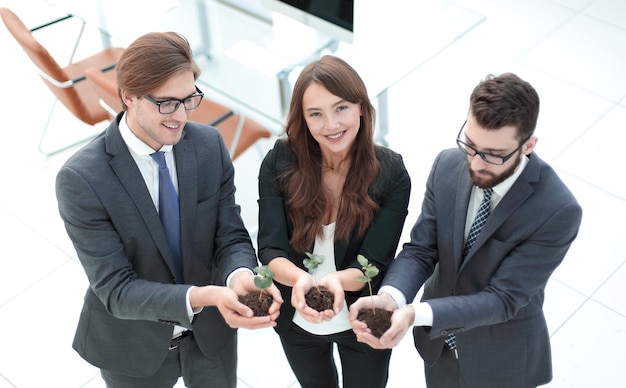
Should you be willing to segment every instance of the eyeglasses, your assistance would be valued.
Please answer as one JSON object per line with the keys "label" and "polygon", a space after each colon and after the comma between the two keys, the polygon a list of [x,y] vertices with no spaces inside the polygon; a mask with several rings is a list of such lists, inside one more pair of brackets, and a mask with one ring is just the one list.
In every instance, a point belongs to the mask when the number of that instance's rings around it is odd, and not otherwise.
{"label": "eyeglasses", "polygon": [[157,101],[149,95],[144,96],[147,100],[154,104],[158,106],[159,113],[164,114],[170,114],[176,112],[182,103],[186,110],[192,110],[198,107],[202,100],[204,95],[204,94],[196,85],[196,94],[191,95],[183,99],[169,99],[161,101]]}
{"label": "eyeglasses", "polygon": [[508,154],[504,156],[496,155],[479,151],[475,148],[471,146],[460,140],[461,134],[466,124],[465,121],[457,136],[456,142],[459,149],[468,155],[472,156],[479,155],[482,160],[490,164],[497,165],[502,165],[519,151],[524,144],[529,138],[524,139],[515,150]]}

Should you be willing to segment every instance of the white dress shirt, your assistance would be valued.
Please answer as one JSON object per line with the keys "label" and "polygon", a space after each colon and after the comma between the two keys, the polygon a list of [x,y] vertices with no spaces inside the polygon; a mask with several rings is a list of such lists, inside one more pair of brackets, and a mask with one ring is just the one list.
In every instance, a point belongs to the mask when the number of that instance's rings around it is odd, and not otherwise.
{"label": "white dress shirt", "polygon": [[[159,210],[159,165],[150,155],[155,151],[141,140],[131,131],[126,122],[126,114],[125,112],[119,124],[120,133],[130,152],[145,182],[154,204],[157,211]],[[159,151],[165,152],[165,159],[176,191],[178,194],[178,184],[176,167],[172,145],[163,145]],[[193,310],[191,306],[189,295],[192,287],[187,290],[186,300],[187,310],[190,324],[193,319],[194,313],[199,313],[202,309]],[[173,335],[175,336],[186,329],[180,326],[175,326]]]}

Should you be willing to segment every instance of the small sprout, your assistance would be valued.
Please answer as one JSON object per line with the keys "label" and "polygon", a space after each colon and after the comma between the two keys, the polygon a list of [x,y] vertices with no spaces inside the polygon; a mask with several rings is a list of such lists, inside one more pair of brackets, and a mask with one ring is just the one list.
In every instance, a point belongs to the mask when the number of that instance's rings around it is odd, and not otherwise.
{"label": "small sprout", "polygon": [[356,278],[357,281],[364,282],[368,283],[370,295],[372,302],[372,310],[375,315],[375,311],[373,297],[373,292],[371,284],[372,279],[379,274],[379,269],[374,265],[370,263],[367,258],[360,254],[357,255],[357,260],[362,267],[364,274]]}
{"label": "small sprout", "polygon": [[315,270],[321,264],[325,261],[325,257],[323,255],[313,254],[309,252],[305,252],[308,258],[305,258],[303,261],[304,266],[308,269],[311,270]]}
{"label": "small sprout", "polygon": [[303,264],[309,271],[312,274],[315,286],[310,289],[305,295],[306,304],[318,311],[323,311],[328,309],[332,309],[334,298],[333,294],[323,286],[320,286],[317,282],[315,270],[325,261],[325,255],[313,254],[309,252],[305,252],[307,258],[303,259]]}
{"label": "small sprout", "polygon": [[268,288],[272,285],[274,274],[266,264],[262,266],[254,267],[253,271],[257,274],[254,279],[255,286],[261,290],[259,297],[260,300],[264,289]]}
{"label": "small sprout", "polygon": [[[325,256],[323,255],[313,254],[309,252],[305,252],[308,258],[305,258],[303,261],[304,266],[309,270],[313,271],[317,269],[319,265],[321,265],[325,260]],[[315,282],[318,289],[319,291],[319,287],[317,284],[315,273],[314,271],[313,273],[313,277]]]}

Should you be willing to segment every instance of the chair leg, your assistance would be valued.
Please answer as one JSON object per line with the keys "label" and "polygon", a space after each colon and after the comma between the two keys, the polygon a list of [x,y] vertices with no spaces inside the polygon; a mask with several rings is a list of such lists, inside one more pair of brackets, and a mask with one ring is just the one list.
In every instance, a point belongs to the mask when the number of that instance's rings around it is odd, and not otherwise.
{"label": "chair leg", "polygon": [[232,158],[236,151],[239,139],[241,135],[243,128],[245,120],[245,116],[243,114],[239,113],[239,119],[237,127],[235,131],[231,145],[229,151],[231,158]]}
{"label": "chair leg", "polygon": [[118,112],[117,112],[102,99],[99,99],[99,104],[110,114],[112,118],[114,118],[116,117]]}
{"label": "chair leg", "polygon": [[73,147],[86,142],[94,138],[97,134],[93,134],[86,138],[84,138],[75,142],[50,151],[44,149],[43,145],[55,110],[57,102],[55,98],[41,135],[39,140],[38,149],[40,153],[47,157],[49,157],[57,154]]}

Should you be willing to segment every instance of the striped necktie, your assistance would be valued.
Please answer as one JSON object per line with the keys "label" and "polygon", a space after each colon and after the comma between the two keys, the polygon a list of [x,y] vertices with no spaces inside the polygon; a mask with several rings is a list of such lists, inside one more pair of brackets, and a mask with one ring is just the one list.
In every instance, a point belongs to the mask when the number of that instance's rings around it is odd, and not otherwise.
{"label": "striped necktie", "polygon": [[[488,188],[483,191],[484,196],[479,208],[478,212],[472,224],[463,252],[463,259],[464,259],[476,240],[482,229],[490,213],[490,199],[493,192],[493,188]],[[458,355],[456,349],[456,341],[455,334],[449,334],[445,340],[445,343],[454,351],[458,359]]]}

